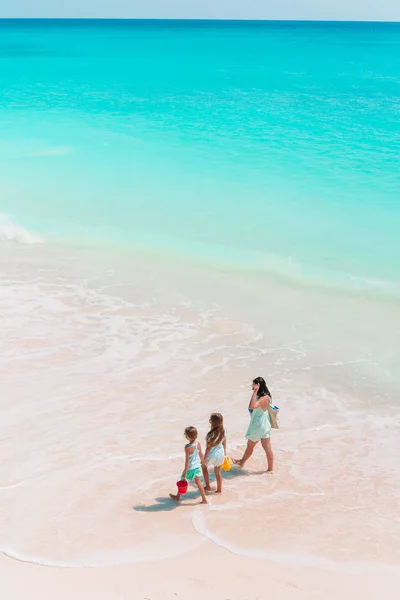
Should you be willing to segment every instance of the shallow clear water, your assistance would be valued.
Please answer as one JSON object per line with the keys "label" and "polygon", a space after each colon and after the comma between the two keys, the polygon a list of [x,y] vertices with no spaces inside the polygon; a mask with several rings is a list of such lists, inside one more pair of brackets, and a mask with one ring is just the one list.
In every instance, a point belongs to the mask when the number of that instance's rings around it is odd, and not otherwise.
{"label": "shallow clear water", "polygon": [[368,287],[381,292],[398,291],[400,157],[400,25],[386,24],[202,23],[129,22],[0,22],[1,40],[0,93],[2,210],[20,222],[48,234],[156,247],[162,252],[180,253],[184,243],[186,253],[204,259],[242,267],[344,287]]}
{"label": "shallow clear water", "polygon": [[[0,494],[2,505],[0,550],[15,558],[65,566],[112,564],[184,553],[209,539],[235,552],[301,564],[310,563],[353,571],[394,565],[399,546],[398,502],[400,281],[400,26],[382,24],[91,22],[0,22],[0,308],[2,335],[0,352],[1,442]],[[191,422],[205,436],[210,411],[222,411],[229,433],[228,451],[234,456],[243,450],[250,379],[264,374],[281,409],[282,428],[272,436],[278,466],[275,478],[265,479],[263,458],[259,450],[243,476],[234,471],[226,479],[224,497],[215,499],[208,514],[194,509],[174,511],[166,498],[182,468],[182,429]]]}

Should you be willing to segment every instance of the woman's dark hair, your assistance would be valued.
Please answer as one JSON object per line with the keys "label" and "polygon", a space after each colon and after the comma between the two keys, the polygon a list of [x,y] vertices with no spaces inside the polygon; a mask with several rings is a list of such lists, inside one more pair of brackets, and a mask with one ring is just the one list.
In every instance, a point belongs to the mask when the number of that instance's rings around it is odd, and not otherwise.
{"label": "woman's dark hair", "polygon": [[225,436],[225,432],[223,422],[223,416],[219,413],[213,413],[210,417],[211,428],[206,437],[206,442],[213,447],[217,446],[224,440]]}
{"label": "woman's dark hair", "polygon": [[196,428],[192,426],[186,427],[184,432],[187,437],[192,443],[196,440],[198,436],[198,432]]}
{"label": "woman's dark hair", "polygon": [[260,397],[268,395],[271,399],[272,398],[271,394],[266,384],[265,380],[261,377],[257,377],[257,378],[253,380],[253,384],[259,385],[258,396]]}

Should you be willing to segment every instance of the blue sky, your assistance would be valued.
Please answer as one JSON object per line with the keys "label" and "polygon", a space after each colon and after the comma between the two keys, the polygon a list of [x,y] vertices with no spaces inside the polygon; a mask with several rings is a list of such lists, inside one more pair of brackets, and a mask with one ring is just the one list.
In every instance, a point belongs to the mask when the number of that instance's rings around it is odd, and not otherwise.
{"label": "blue sky", "polygon": [[315,19],[338,20],[389,20],[400,21],[400,0],[67,0],[0,0],[0,17],[105,17],[140,18],[238,18],[261,19]]}

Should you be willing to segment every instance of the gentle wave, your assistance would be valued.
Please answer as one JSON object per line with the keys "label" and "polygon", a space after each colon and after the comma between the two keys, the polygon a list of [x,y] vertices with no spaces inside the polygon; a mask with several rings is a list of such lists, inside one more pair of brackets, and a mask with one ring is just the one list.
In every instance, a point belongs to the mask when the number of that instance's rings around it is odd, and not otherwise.
{"label": "gentle wave", "polygon": [[105,230],[98,229],[86,231],[85,237],[75,236],[72,232],[63,237],[62,242],[77,247],[95,247],[101,252],[110,252],[128,256],[134,250],[163,262],[182,264],[191,268],[196,267],[205,268],[217,271],[222,270],[235,276],[254,277],[284,285],[312,291],[358,298],[367,296],[379,300],[391,302],[400,299],[400,282],[395,279],[382,279],[364,277],[350,272],[334,270],[327,267],[323,269],[314,267],[305,261],[296,261],[290,257],[272,252],[262,252],[209,242],[205,243],[163,234],[155,236],[137,232],[130,232],[128,241],[123,233],[109,229]]}
{"label": "gentle wave", "polygon": [[48,147],[41,150],[33,151],[34,152],[29,152],[17,158],[34,158],[56,156],[65,156],[70,154],[74,152],[74,148],[70,146],[54,146],[52,147]]}
{"label": "gentle wave", "polygon": [[[316,269],[304,262],[295,261],[290,257],[271,252],[265,253],[247,249],[247,250],[221,244],[196,242],[165,234],[155,237],[132,231],[128,242],[120,232],[104,231],[97,228],[93,232],[90,228],[85,231],[85,236],[80,235],[76,236],[72,230],[57,235],[58,241],[64,245],[79,248],[89,245],[101,252],[125,254],[129,254],[134,250],[138,250],[142,253],[154,256],[163,261],[184,263],[191,266],[198,266],[217,270],[227,270],[233,274],[268,279],[284,285],[289,285],[317,292],[328,292],[339,296],[358,297],[368,296],[374,299],[392,302],[400,298],[400,282],[393,279],[381,279],[358,276],[350,272],[327,269]],[[15,242],[22,244],[35,244],[44,242],[43,238],[15,222],[9,215],[0,212],[0,241]],[[53,223],[55,232],[58,226]]]}
{"label": "gentle wave", "polygon": [[16,161],[28,159],[42,158],[67,156],[73,154],[75,150],[73,146],[51,146],[47,147],[43,147],[38,149],[32,149],[18,148],[13,152],[6,148],[1,149],[4,154],[1,160],[8,161]]}
{"label": "gentle wave", "polygon": [[15,549],[10,547],[0,548],[0,553],[5,557],[18,562],[32,564],[44,567],[70,569],[85,568],[113,567],[146,562],[155,562],[169,558],[177,557],[192,552],[205,542],[202,538],[192,538],[188,544],[187,537],[182,545],[177,544],[177,535],[173,533],[164,538],[162,547],[155,544],[149,548],[139,546],[120,550],[112,550],[108,549],[96,551],[88,554],[83,557],[71,559],[67,561],[61,560],[51,560],[46,557],[39,555],[30,555],[19,552]]}
{"label": "gentle wave", "polygon": [[373,562],[342,562],[327,558],[327,557],[276,551],[269,551],[262,549],[246,548],[242,548],[229,542],[214,534],[207,527],[205,514],[198,511],[192,516],[192,524],[194,529],[199,535],[230,552],[230,553],[249,558],[255,558],[262,559],[277,563],[295,565],[305,567],[314,567],[329,571],[353,574],[363,574],[373,572],[388,573],[398,573],[399,565],[393,564],[381,564]]}
{"label": "gentle wave", "polygon": [[23,227],[13,222],[13,221],[7,214],[0,213],[0,241],[15,242],[22,244],[35,244],[42,243],[43,239],[39,236],[29,231]]}

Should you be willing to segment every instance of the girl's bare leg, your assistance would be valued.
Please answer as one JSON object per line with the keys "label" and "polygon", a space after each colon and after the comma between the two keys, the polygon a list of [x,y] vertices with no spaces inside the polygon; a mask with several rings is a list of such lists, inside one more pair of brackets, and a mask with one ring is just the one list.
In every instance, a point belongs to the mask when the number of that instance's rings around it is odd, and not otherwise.
{"label": "girl's bare leg", "polygon": [[247,440],[247,447],[243,456],[240,460],[236,459],[232,459],[232,462],[237,465],[243,468],[248,459],[252,456],[255,447],[258,442],[252,442],[251,440]]}
{"label": "girl's bare leg", "polygon": [[274,456],[271,445],[271,441],[270,438],[266,438],[261,440],[261,443],[264,450],[267,458],[268,472],[272,472],[273,471],[274,461]]}
{"label": "girl's bare leg", "polygon": [[199,490],[202,500],[201,504],[208,504],[203,485],[201,481],[200,477],[196,477],[195,480],[195,482]]}
{"label": "girl's bare leg", "polygon": [[205,485],[205,490],[208,491],[212,491],[210,484],[210,480],[207,466],[206,465],[202,465],[203,479],[204,477]]}
{"label": "girl's bare leg", "polygon": [[214,470],[217,483],[217,488],[216,493],[222,493],[222,480],[221,467],[214,467]]}
{"label": "girl's bare leg", "polygon": [[171,499],[177,502],[180,500],[181,495],[178,493],[179,494],[174,494],[170,493],[169,495]]}

